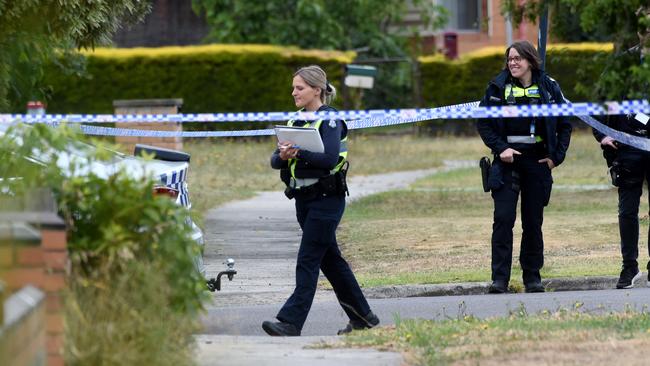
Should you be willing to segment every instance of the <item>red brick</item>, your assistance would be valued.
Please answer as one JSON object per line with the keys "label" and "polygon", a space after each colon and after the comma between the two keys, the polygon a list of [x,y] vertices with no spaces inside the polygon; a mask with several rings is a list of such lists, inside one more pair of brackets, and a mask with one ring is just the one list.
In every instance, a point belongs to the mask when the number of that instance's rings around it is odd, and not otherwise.
{"label": "red brick", "polygon": [[63,333],[59,333],[55,334],[46,334],[46,345],[47,353],[52,355],[59,354],[63,352],[64,341],[64,337]]}
{"label": "red brick", "polygon": [[46,330],[48,334],[52,334],[52,333],[56,334],[64,332],[63,318],[61,314],[49,313],[46,316]]}
{"label": "red brick", "polygon": [[65,275],[61,272],[55,272],[49,273],[45,276],[44,284],[41,288],[48,292],[60,291],[65,288]]}
{"label": "red brick", "polygon": [[43,250],[39,247],[29,247],[25,246],[16,248],[16,264],[19,266],[24,267],[43,266],[44,262]]}
{"label": "red brick", "polygon": [[64,230],[55,230],[43,229],[41,232],[41,241],[43,249],[66,249],[67,243],[66,234]]}
{"label": "red brick", "polygon": [[47,366],[64,366],[64,359],[62,355],[58,354],[48,354],[47,359]]}
{"label": "red brick", "polygon": [[47,293],[46,300],[46,311],[49,313],[61,312],[63,309],[63,302],[61,295],[55,292],[49,292],[51,293]]}
{"label": "red brick", "polygon": [[46,276],[42,268],[14,268],[5,272],[4,277],[6,280],[7,284],[10,289],[18,289],[30,284],[36,287],[40,288],[44,288]]}
{"label": "red brick", "polygon": [[63,250],[51,251],[49,250],[44,252],[44,259],[46,268],[54,270],[64,270],[66,267],[68,258],[67,251]]}
{"label": "red brick", "polygon": [[[123,136],[117,139],[119,143],[124,144],[130,143],[133,144],[138,142],[139,140],[139,138],[137,137]],[[131,127],[124,127],[127,128],[133,128]]]}

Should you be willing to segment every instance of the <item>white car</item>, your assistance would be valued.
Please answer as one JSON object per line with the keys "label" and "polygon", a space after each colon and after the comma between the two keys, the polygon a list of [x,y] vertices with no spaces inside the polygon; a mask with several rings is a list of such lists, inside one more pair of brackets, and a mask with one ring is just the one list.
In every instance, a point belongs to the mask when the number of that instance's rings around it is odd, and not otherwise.
{"label": "white car", "polygon": [[[166,195],[175,200],[176,203],[190,209],[191,205],[187,182],[187,177],[191,155],[184,152],[140,144],[136,145],[133,156],[106,149],[110,158],[106,160],[95,160],[89,165],[86,158],[88,151],[100,149],[98,147],[74,140],[70,142],[65,152],[57,154],[57,166],[70,175],[82,176],[91,172],[101,178],[107,179],[111,176],[122,170],[135,179],[149,177],[154,179],[154,190],[156,194]],[[233,260],[228,258],[226,270],[219,273],[216,279],[206,279],[207,286],[210,291],[220,290],[220,277],[225,273],[231,281],[235,273]],[[199,245],[202,253],[204,248],[204,239],[202,231],[188,215],[187,224],[191,229],[191,236]],[[48,154],[42,151],[34,151],[27,159],[37,164],[45,164],[50,163]],[[205,278],[206,272],[201,253],[193,259],[197,269]],[[9,125],[0,123],[0,135],[4,134]],[[154,159],[146,159],[139,157],[144,154]],[[76,167],[74,173],[70,171],[72,166]]]}

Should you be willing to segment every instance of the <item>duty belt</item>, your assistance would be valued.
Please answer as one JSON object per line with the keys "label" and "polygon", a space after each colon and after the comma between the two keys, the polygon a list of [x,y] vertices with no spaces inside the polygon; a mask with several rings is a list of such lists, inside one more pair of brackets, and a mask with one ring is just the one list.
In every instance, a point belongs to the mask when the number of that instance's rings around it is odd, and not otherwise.
{"label": "duty belt", "polygon": [[534,144],[538,142],[535,136],[529,136],[531,135],[527,136],[507,136],[507,142],[510,143],[530,144]]}
{"label": "duty belt", "polygon": [[304,187],[310,186],[318,182],[320,180],[317,178],[295,178],[291,177],[290,180],[290,187],[294,189],[300,189]]}

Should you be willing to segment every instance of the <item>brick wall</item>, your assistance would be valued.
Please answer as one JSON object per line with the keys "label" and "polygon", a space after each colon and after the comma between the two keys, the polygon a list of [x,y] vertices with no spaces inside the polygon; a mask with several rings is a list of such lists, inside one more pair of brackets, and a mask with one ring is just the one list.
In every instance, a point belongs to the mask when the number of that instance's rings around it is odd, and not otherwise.
{"label": "brick wall", "polygon": [[196,15],[192,9],[192,0],[153,0],[151,13],[146,16],[143,22],[124,27],[118,30],[113,38],[116,47],[154,47],[174,45],[200,44],[208,33],[209,29],[205,17]]}
{"label": "brick wall", "polygon": [[30,213],[18,213],[11,216],[11,220],[0,220],[4,223],[4,227],[11,227],[9,235],[0,240],[0,276],[3,280],[9,293],[15,292],[26,286],[30,285],[42,290],[45,294],[41,328],[44,333],[45,345],[48,365],[63,365],[64,322],[63,316],[62,292],[65,287],[65,276],[68,269],[67,246],[65,227],[60,219],[53,213],[37,215]]}

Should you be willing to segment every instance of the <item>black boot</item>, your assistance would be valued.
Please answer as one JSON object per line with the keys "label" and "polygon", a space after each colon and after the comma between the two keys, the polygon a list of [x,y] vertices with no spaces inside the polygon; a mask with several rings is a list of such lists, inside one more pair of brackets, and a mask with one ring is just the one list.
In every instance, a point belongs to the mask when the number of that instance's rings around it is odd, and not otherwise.
{"label": "black boot", "polygon": [[503,280],[494,280],[490,286],[488,290],[488,293],[493,294],[500,294],[507,293],[508,291],[508,282]]}
{"label": "black boot", "polygon": [[281,322],[264,321],[262,325],[263,330],[268,334],[272,336],[300,336],[300,331],[292,324],[284,322],[279,321]]}
{"label": "black boot", "polygon": [[535,271],[523,270],[522,278],[524,283],[525,291],[527,293],[538,293],[545,292],[545,289],[541,281],[541,276],[539,271]]}
{"label": "black boot", "polygon": [[345,328],[341,329],[336,333],[339,335],[347,334],[355,330],[359,330],[372,328],[380,323],[379,318],[371,311],[364,317],[358,320],[352,320],[347,324]]}

